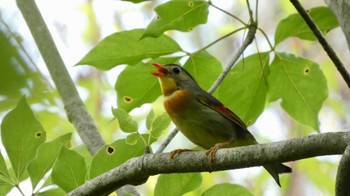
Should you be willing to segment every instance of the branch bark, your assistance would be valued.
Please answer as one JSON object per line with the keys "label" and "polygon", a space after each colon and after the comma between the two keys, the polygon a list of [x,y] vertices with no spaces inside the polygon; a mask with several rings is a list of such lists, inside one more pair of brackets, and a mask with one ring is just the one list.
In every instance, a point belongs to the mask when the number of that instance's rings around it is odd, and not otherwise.
{"label": "branch bark", "polygon": [[58,51],[46,25],[34,0],[17,0],[17,5],[21,12],[28,26],[42,56],[64,104],[68,118],[75,127],[82,140],[89,150],[92,155],[96,153],[104,143],[103,139],[99,133],[93,120],[87,111],[83,102],[80,97],[74,84]]}
{"label": "branch bark", "polygon": [[287,140],[278,142],[226,149],[220,149],[216,155],[215,162],[209,165],[209,157],[203,155],[205,151],[189,152],[185,152],[178,155],[172,160],[169,159],[169,153],[148,154],[135,158],[129,160],[123,164],[87,182],[68,194],[69,196],[84,195],[104,195],[109,193],[118,188],[127,184],[138,185],[143,183],[150,176],[165,173],[175,173],[215,171],[234,169],[258,166],[273,162],[284,162],[291,161],[318,156],[329,155],[342,154],[350,141],[350,132],[338,132],[334,133],[325,133]]}
{"label": "branch bark", "polygon": [[336,17],[338,21],[341,28],[345,35],[349,49],[350,49],[350,24],[349,20],[350,16],[350,2],[347,0],[325,0],[331,10]]}

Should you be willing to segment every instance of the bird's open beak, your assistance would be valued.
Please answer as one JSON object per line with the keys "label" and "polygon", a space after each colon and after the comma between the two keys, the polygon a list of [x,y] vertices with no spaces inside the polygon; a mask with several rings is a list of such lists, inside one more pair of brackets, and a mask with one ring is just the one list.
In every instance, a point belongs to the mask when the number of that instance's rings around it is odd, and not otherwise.
{"label": "bird's open beak", "polygon": [[153,74],[155,76],[159,77],[163,77],[167,75],[168,73],[167,69],[162,65],[157,63],[152,63],[152,64],[158,71],[159,72],[154,72],[150,73]]}

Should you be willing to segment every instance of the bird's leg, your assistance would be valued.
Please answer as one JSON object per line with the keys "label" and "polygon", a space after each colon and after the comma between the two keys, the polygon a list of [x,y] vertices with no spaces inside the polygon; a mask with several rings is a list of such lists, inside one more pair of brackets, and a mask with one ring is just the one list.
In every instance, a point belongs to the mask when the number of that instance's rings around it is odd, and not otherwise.
{"label": "bird's leg", "polygon": [[210,155],[210,160],[209,162],[210,164],[214,162],[215,158],[215,155],[217,151],[218,150],[225,145],[229,144],[233,141],[229,140],[231,141],[220,142],[222,143],[217,143],[212,147],[205,152],[205,156],[206,154],[207,156]]}
{"label": "bird's leg", "polygon": [[196,150],[186,149],[177,149],[170,152],[170,159],[173,159],[175,155],[177,155],[183,152],[189,152],[194,151]]}

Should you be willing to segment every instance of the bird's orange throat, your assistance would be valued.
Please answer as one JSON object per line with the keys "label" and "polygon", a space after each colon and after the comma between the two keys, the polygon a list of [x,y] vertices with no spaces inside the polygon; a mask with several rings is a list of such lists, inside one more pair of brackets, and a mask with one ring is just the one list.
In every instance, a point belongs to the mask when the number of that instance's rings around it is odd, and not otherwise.
{"label": "bird's orange throat", "polygon": [[174,79],[173,78],[165,77],[161,77],[159,78],[160,80],[162,92],[165,97],[168,96],[172,95],[177,89],[178,91],[178,87]]}

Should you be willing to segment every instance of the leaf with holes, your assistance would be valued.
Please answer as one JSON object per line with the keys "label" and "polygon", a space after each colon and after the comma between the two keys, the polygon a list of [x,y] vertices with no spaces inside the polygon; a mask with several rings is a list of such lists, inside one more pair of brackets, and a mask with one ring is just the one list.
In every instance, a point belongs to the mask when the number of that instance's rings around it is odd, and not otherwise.
{"label": "leaf with holes", "polygon": [[274,60],[271,65],[270,72],[268,79],[270,87],[269,92],[269,101],[275,101],[282,98],[281,106],[291,117],[302,124],[310,126],[315,130],[319,130],[318,114],[325,99],[327,98],[328,94],[327,82],[325,77],[318,64],[308,59],[282,53],[277,53]]}
{"label": "leaf with holes", "polygon": [[[112,144],[103,146],[94,156],[92,160],[90,168],[89,177],[91,179],[107,171],[120,165],[131,158],[135,157],[140,156],[144,153],[145,145],[142,140],[138,140],[136,144],[134,145],[127,144],[125,140],[121,139],[114,142]],[[148,135],[141,135],[139,136],[144,138],[144,139],[148,138]]]}
{"label": "leaf with holes", "polygon": [[156,185],[154,195],[157,196],[167,195],[168,196],[178,196],[183,195],[188,192],[192,191],[199,187],[202,181],[202,178],[200,173],[182,173],[178,174],[163,174],[159,176]]}
{"label": "leaf with holes", "polygon": [[51,169],[55,162],[63,146],[70,140],[72,133],[68,133],[64,135],[59,137],[54,140],[45,143],[41,145],[38,149],[37,156],[32,160],[28,166],[28,172],[32,183],[33,191],[35,188],[41,179],[42,180],[45,174]]}
{"label": "leaf with holes", "polygon": [[184,65],[184,67],[195,79],[198,83],[204,90],[208,90],[217,78],[222,71],[223,69],[221,64],[220,61],[206,51],[200,51],[202,52],[195,53],[191,55]]}
{"label": "leaf with holes", "polygon": [[218,91],[218,95],[219,99],[223,102],[225,106],[229,108],[239,116],[243,121],[248,126],[254,123],[263,111],[265,106],[267,89],[268,89],[267,82],[268,69],[269,61],[269,53],[261,53],[252,55],[238,62],[234,67],[228,74],[219,87]]}
{"label": "leaf with holes", "polygon": [[[297,37],[301,39],[310,40],[315,42],[316,38],[308,26],[302,18],[299,13],[289,15],[289,16],[281,21],[278,25],[276,29],[275,36],[275,43],[276,45],[286,39],[290,37]],[[318,27],[324,34],[331,30],[335,28],[339,25],[333,13],[329,9],[328,7],[316,7],[309,10],[309,14],[314,21]]]}
{"label": "leaf with holes", "polygon": [[76,151],[70,150],[65,147],[63,147],[53,168],[51,176],[52,182],[54,183],[67,192],[69,192],[72,190],[85,183],[85,179],[87,170],[87,168],[84,157]]}
{"label": "leaf with holes", "polygon": [[18,181],[30,162],[35,156],[37,149],[46,139],[46,133],[43,128],[39,121],[35,118],[33,113],[26,100],[23,96],[18,103],[15,109],[9,112],[4,118],[1,125],[1,136],[2,142],[4,146],[9,157],[10,161],[15,173],[15,180]]}
{"label": "leaf with holes", "polygon": [[141,40],[140,39],[145,30],[139,29],[134,29],[136,30],[118,32],[111,35],[105,38],[100,42],[81,60],[76,64],[84,64],[91,65],[101,70],[108,70],[118,65],[125,64],[133,65],[138,63],[142,60],[148,58],[152,58],[161,56],[173,53],[183,51],[180,47],[176,42],[166,35],[162,35],[156,38],[145,38]]}
{"label": "leaf with holes", "polygon": [[112,108],[112,112],[113,114],[117,119],[119,123],[120,129],[124,132],[129,133],[133,133],[138,131],[138,125],[136,121],[123,109],[119,108]]}
{"label": "leaf with holes", "polygon": [[[151,64],[151,62],[148,63],[140,63],[134,66],[127,66],[119,76],[117,80],[115,85],[115,89],[117,93],[118,103],[118,107],[125,109],[128,112],[137,107],[139,107],[145,103],[150,103],[156,100],[161,94],[160,86],[157,78],[150,73],[157,71]],[[174,63],[180,59],[177,56],[172,58],[166,58],[156,59],[153,61],[161,64]]]}
{"label": "leaf with holes", "polygon": [[181,31],[186,32],[192,31],[194,27],[200,24],[203,24],[207,22],[208,13],[208,9],[209,5],[208,2],[200,0],[177,0],[173,1],[169,1],[155,8],[157,15],[153,20],[147,27],[145,32],[142,38],[149,36],[154,37],[158,37],[164,32],[168,30],[177,30]]}

